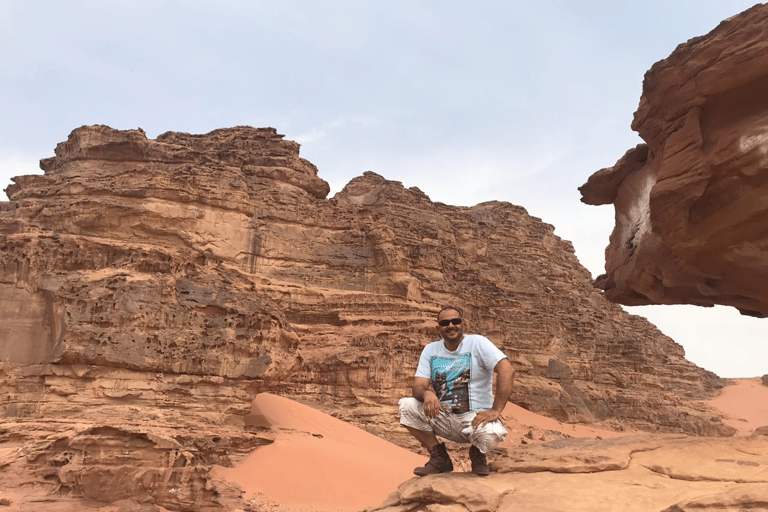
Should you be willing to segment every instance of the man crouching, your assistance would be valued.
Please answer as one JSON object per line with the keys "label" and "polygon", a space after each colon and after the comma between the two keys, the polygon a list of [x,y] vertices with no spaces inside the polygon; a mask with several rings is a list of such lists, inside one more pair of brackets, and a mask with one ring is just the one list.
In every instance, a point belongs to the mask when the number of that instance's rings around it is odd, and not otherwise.
{"label": "man crouching", "polygon": [[[480,335],[464,334],[467,324],[458,308],[445,306],[437,315],[437,330],[443,339],[428,344],[421,354],[412,389],[413,397],[402,398],[399,403],[400,422],[431,454],[426,466],[414,468],[414,474],[421,476],[453,471],[453,465],[444,443],[438,442],[437,436],[457,442],[470,444],[469,454],[474,475],[486,476],[490,473],[485,455],[506,438],[507,432],[499,419],[512,390],[515,371],[507,356],[485,337]],[[494,397],[492,386],[494,372],[496,376],[496,388]]]}

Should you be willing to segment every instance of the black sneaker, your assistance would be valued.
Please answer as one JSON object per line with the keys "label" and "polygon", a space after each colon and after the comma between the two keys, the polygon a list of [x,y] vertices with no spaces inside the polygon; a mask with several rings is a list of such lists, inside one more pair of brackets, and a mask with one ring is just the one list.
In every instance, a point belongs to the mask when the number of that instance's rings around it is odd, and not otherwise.
{"label": "black sneaker", "polygon": [[471,445],[469,452],[469,456],[471,461],[472,472],[476,475],[481,476],[488,476],[490,472],[489,466],[487,464],[486,455],[479,450],[475,445]]}
{"label": "black sneaker", "polygon": [[439,443],[431,451],[429,460],[425,466],[415,468],[413,472],[418,476],[423,476],[448,472],[453,471],[453,465],[447,451],[444,443]]}

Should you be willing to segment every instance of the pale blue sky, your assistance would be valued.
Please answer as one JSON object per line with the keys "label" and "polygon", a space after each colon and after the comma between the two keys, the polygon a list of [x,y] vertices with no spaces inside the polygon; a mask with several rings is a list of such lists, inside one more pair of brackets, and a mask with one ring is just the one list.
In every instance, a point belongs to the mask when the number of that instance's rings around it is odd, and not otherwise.
{"label": "pale blue sky", "polygon": [[[684,41],[711,31],[720,21],[756,3],[737,0],[651,0],[640,2],[550,0],[465,2],[453,1],[301,1],[23,0],[0,0],[0,188],[6,188],[12,176],[41,172],[36,165],[77,126],[102,123],[119,129],[144,128],[151,139],[168,130],[198,133],[235,125],[271,126],[302,145],[302,155],[314,163],[335,192],[367,169],[423,191],[435,201],[467,206],[489,200],[505,200],[525,207],[530,213],[555,226],[557,235],[573,242],[578,258],[595,276],[603,271],[603,254],[613,223],[613,208],[582,205],[577,189],[594,171],[611,165],[640,140],[629,127],[640,97],[644,72]],[[726,378],[768,374],[768,351],[762,350],[766,321],[741,317],[732,309],[664,306],[627,309],[647,317],[684,347],[690,360]]]}

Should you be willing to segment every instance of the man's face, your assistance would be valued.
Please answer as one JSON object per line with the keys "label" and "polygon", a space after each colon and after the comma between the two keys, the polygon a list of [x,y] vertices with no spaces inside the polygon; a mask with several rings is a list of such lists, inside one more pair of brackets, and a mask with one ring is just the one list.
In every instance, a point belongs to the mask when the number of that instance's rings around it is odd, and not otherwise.
{"label": "man's face", "polygon": [[441,312],[438,318],[438,325],[436,328],[444,341],[450,344],[458,344],[463,338],[466,322],[463,321],[457,325],[453,323],[461,320],[461,316],[458,311],[448,309],[442,312]]}

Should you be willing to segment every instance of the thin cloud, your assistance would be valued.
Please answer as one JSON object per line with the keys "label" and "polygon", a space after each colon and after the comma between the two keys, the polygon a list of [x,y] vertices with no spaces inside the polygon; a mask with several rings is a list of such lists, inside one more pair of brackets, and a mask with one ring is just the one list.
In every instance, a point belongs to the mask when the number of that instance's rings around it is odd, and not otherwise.
{"label": "thin cloud", "polygon": [[292,139],[301,144],[306,144],[319,141],[331,136],[334,132],[338,132],[342,129],[357,127],[362,128],[369,128],[378,124],[378,119],[374,117],[364,116],[349,118],[339,118],[329,122],[325,123],[319,127],[312,128],[292,138]]}

